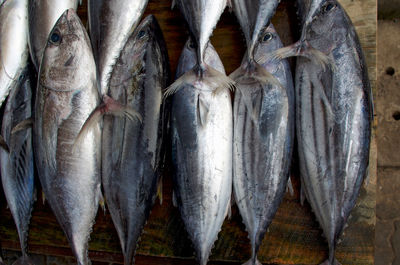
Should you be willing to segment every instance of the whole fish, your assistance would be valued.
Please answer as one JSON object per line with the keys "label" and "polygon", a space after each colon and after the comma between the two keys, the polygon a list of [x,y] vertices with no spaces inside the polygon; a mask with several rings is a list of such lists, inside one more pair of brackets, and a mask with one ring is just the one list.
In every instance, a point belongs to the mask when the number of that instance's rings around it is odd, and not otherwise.
{"label": "whole fish", "polygon": [[35,198],[34,175],[34,162],[32,144],[32,127],[16,132],[12,131],[17,125],[31,117],[32,113],[32,79],[29,72],[29,67],[27,67],[15,83],[15,87],[12,88],[6,104],[2,124],[2,135],[9,150],[0,149],[1,173],[1,177],[4,191],[8,205],[14,219],[17,229],[20,241],[22,256],[15,264],[32,264],[27,253],[27,240],[30,220]]}
{"label": "whole fish", "polygon": [[108,115],[104,117],[102,148],[102,181],[108,207],[119,236],[124,256],[124,265],[134,264],[134,259],[137,243],[154,202],[161,170],[161,152],[163,145],[164,124],[162,98],[162,90],[167,87],[167,83],[169,79],[169,68],[168,55],[162,32],[155,17],[151,15],[146,17],[128,39],[114,67],[110,77],[109,96],[121,104],[134,108],[141,114],[142,122],[136,120],[132,121],[124,117],[116,117]]}
{"label": "whole fish", "polygon": [[276,59],[291,56],[299,56],[296,69],[296,121],[302,188],[305,195],[311,205],[328,241],[329,249],[329,259],[321,264],[327,265],[340,264],[334,257],[335,247],[350,213],[355,203],[368,167],[372,114],[372,99],[366,64],[358,38],[350,19],[340,4],[334,0],[298,0],[300,9],[303,23],[301,39],[296,43],[288,47],[278,50],[275,54]]}
{"label": "whole fish", "polygon": [[28,21],[27,17],[28,11],[28,0],[5,0],[0,6],[0,107],[9,93],[11,88],[14,87],[14,82],[19,78],[26,67],[27,66],[29,53],[28,48],[28,41],[27,37],[28,31]]}
{"label": "whole fish", "polygon": [[39,67],[41,62],[44,50],[46,46],[48,37],[55,24],[64,11],[71,8],[77,9],[78,4],[79,0],[29,0],[29,48],[32,60],[35,66],[37,71],[39,71]]}
{"label": "whole fish", "polygon": [[[212,247],[230,206],[232,183],[232,111],[230,94],[228,90],[223,90],[215,95],[213,87],[203,82],[196,82],[192,84],[187,84],[173,95],[172,99],[171,116],[172,156],[174,171],[174,195],[187,231],[195,249],[196,255],[200,265],[206,265]],[[181,55],[177,70],[177,76],[180,76],[193,67],[196,63],[196,51],[192,42],[188,41]],[[210,43],[205,53],[205,62],[218,71],[225,73],[222,63],[212,45]]]}
{"label": "whole fish", "polygon": [[196,64],[172,84],[165,93],[167,97],[186,86],[198,81],[206,83],[217,92],[226,88],[231,89],[234,87],[233,81],[224,74],[208,65],[204,59],[205,52],[211,35],[219,19],[227,4],[227,0],[176,0],[172,3],[179,7],[188,25],[192,40],[192,44],[196,49]]}
{"label": "whole fish", "polygon": [[[267,71],[277,79],[276,83],[270,83],[254,76],[256,72],[251,70],[243,75],[235,77],[236,89],[233,112],[234,122],[233,155],[233,185],[235,199],[248,233],[252,248],[252,258],[244,264],[250,265],[261,264],[257,259],[257,253],[266,232],[283,198],[287,186],[292,152],[294,131],[294,91],[290,67],[287,60],[278,61],[270,60],[260,66]],[[283,46],[272,24],[260,31],[262,34],[254,48],[254,59],[257,60]],[[241,66],[245,68],[248,63],[247,53]]]}
{"label": "whole fish", "polygon": [[99,90],[102,96],[107,94],[110,75],[118,57],[127,40],[131,35],[133,30],[135,29],[141,18],[147,5],[148,0],[89,0],[88,3],[88,13],[89,29],[95,58],[97,66],[97,74]]}
{"label": "whole fish", "polygon": [[35,107],[34,136],[35,158],[39,176],[46,198],[69,241],[70,245],[79,265],[86,265],[90,263],[87,255],[88,249],[88,240],[97,211],[100,195],[100,143],[101,137],[99,125],[94,126],[84,141],[75,148],[74,143],[83,124],[99,102],[96,80],[96,69],[89,38],[83,25],[73,9],[69,9],[62,14],[49,36],[40,68]]}

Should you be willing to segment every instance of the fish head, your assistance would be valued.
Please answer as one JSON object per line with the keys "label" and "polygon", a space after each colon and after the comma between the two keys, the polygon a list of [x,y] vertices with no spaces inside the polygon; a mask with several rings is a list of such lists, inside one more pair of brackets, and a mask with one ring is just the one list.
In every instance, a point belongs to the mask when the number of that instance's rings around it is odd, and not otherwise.
{"label": "fish head", "polygon": [[346,40],[349,29],[349,19],[345,11],[339,3],[335,0],[315,0],[311,2],[307,16],[303,26],[301,40],[306,41],[314,48],[327,54],[338,45]]}
{"label": "fish head", "polygon": [[262,58],[266,57],[268,59],[262,63],[263,67],[271,74],[275,73],[278,69],[280,62],[273,59],[265,56],[266,55],[270,54],[278,49],[283,47],[282,43],[279,36],[271,22],[268,26],[263,29],[257,42],[254,49],[254,58],[257,63],[258,58]]}
{"label": "fish head", "polygon": [[[185,73],[191,69],[196,66],[197,62],[196,56],[197,52],[197,44],[193,39],[189,38],[186,43],[183,49],[180,57],[178,66],[176,74],[176,78],[178,78]],[[221,72],[225,73],[223,65],[213,45],[208,41],[205,51],[204,56],[204,61],[209,65]]]}
{"label": "fish head", "polygon": [[263,29],[269,24],[270,20],[275,12],[280,0],[258,0],[254,1],[242,0],[233,0],[233,9],[244,33],[246,40],[249,55],[250,59],[253,58],[255,46],[256,46],[261,35],[263,35]]}
{"label": "fish head", "polygon": [[81,69],[94,69],[94,60],[87,60],[88,56],[93,57],[89,38],[87,33],[79,18],[73,9],[67,9],[61,16],[56,23],[49,35],[40,66],[40,84],[46,87],[61,91],[65,91],[80,88],[82,84],[87,84],[87,82],[82,82],[92,76]]}

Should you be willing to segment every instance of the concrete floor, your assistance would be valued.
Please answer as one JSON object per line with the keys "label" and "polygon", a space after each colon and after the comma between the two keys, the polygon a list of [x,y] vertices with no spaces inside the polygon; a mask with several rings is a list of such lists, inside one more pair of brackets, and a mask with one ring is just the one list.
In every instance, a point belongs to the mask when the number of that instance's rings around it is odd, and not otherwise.
{"label": "concrete floor", "polygon": [[375,265],[400,265],[400,136],[400,55],[399,51],[400,45],[400,19],[378,20],[378,59],[377,64],[378,80],[376,97],[375,101],[376,111],[376,115],[378,122],[377,140],[378,148],[378,174],[376,215],[377,219],[376,228],[376,238],[375,261]]}

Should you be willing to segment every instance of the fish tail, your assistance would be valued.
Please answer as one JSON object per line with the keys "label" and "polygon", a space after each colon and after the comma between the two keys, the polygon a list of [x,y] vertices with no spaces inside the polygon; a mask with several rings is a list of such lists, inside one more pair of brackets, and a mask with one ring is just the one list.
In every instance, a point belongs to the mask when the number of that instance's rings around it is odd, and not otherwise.
{"label": "fish tail", "polygon": [[121,117],[126,117],[131,120],[137,119],[142,123],[142,118],[140,114],[128,106],[123,105],[106,95],[103,95],[103,103],[94,110],[89,116],[87,120],[86,120],[77,136],[73,145],[74,152],[78,146],[79,147],[91,130],[102,118],[105,114]]}
{"label": "fish tail", "polygon": [[184,87],[187,84],[191,84],[195,87],[196,82],[202,82],[208,84],[212,88],[214,88],[213,95],[217,94],[221,91],[226,90],[224,89],[234,90],[235,86],[235,82],[230,78],[223,73],[215,69],[210,66],[206,65],[201,68],[197,66],[190,70],[180,77],[171,85],[165,90],[164,95],[164,99],[174,94]]}
{"label": "fish tail", "polygon": [[31,259],[30,259],[28,255],[24,254],[26,255],[24,255],[19,258],[13,263],[11,264],[14,265],[35,265]]}

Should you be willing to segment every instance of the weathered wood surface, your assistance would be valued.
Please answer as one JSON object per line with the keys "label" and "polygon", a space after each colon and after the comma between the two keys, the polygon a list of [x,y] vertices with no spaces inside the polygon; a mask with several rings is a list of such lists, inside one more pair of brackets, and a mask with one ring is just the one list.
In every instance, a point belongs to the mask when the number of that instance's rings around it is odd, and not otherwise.
{"label": "weathered wood surface", "polygon": [[[327,247],[318,224],[307,202],[301,207],[299,200],[299,185],[297,159],[295,155],[292,170],[292,179],[295,190],[294,197],[287,194],[274,219],[259,251],[259,257],[262,262],[269,264],[320,264],[327,256]],[[157,202],[146,226],[138,249],[137,264],[196,264],[193,258],[193,252],[177,210],[172,206],[171,199],[172,191],[170,173],[166,172],[164,179],[164,201],[162,205]],[[372,144],[370,177],[363,187],[347,228],[338,247],[336,255],[343,265],[364,265],[373,264],[375,211],[376,163],[376,146]],[[30,252],[51,255],[72,255],[65,237],[47,204],[43,205],[40,199],[36,202],[30,228],[29,246]],[[210,264],[239,264],[250,258],[250,245],[238,211],[235,205],[232,220],[226,220],[212,253]],[[374,88],[376,79],[376,4],[374,0],[340,0],[342,4],[348,12],[356,27],[363,47],[369,68],[370,78]],[[155,14],[165,35],[171,64],[171,71],[174,75],[179,56],[187,37],[187,33],[182,16],[177,10],[170,10],[171,0],[150,0],[146,14]],[[239,66],[245,49],[243,35],[234,16],[226,10],[217,26],[212,41],[225,66],[227,73],[231,73]],[[109,214],[99,210],[90,243],[90,255],[95,264],[121,263],[122,259],[119,242]],[[281,3],[277,12],[272,21],[285,44],[289,44],[296,40],[298,28],[293,1],[287,0]],[[2,197],[0,201],[0,242],[2,248],[19,249],[18,238],[11,215]],[[82,19],[86,21],[86,2],[79,12]]]}

